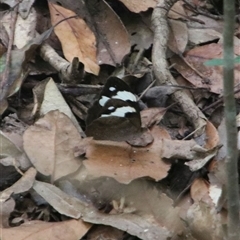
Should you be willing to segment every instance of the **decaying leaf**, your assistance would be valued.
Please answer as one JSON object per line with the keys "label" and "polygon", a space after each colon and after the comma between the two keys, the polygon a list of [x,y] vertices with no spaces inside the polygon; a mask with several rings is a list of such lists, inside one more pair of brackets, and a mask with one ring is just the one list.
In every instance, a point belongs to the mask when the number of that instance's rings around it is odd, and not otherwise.
{"label": "decaying leaf", "polygon": [[51,175],[51,180],[54,181],[61,177],[69,174],[76,171],[81,164],[80,160],[74,156],[74,150],[75,148],[81,140],[81,137],[69,118],[64,114],[56,110],[48,113],[42,118],[37,121],[34,125],[29,127],[25,132],[23,137],[24,141],[24,149],[33,165],[34,165],[39,172],[47,176]]}
{"label": "decaying leaf", "polygon": [[170,27],[170,33],[169,37],[168,46],[173,52],[177,54],[181,54],[185,51],[188,41],[188,31],[186,23],[179,21],[175,20],[171,20],[169,21]]}
{"label": "decaying leaf", "polygon": [[[120,202],[123,197],[125,199],[123,209],[136,209],[129,213],[126,212],[122,213],[102,214],[97,211],[88,210],[86,209],[82,216],[83,220],[93,223],[102,224],[112,226],[127,232],[142,239],[159,239],[159,235],[163,239],[167,239],[167,237],[173,236],[176,232],[180,233],[183,229],[183,223],[179,216],[179,208],[174,208],[172,200],[152,185],[151,182],[141,179],[135,180],[126,185],[118,182],[111,178],[100,178],[92,180],[81,181],[77,181],[73,178],[71,183],[75,184],[76,191],[90,200],[97,206],[102,206],[99,204],[108,204],[114,200]],[[117,191],[113,191],[113,189],[117,189]],[[62,180],[63,183],[66,180]]]}
{"label": "decaying leaf", "polygon": [[78,219],[82,216],[82,214],[84,211],[84,203],[75,198],[68,195],[55,186],[51,184],[46,183],[37,181],[36,180],[33,186],[33,189],[41,196],[51,205],[60,213],[73,218]]}
{"label": "decaying leaf", "polygon": [[[98,36],[98,64],[107,64],[115,66],[122,63],[123,58],[130,52],[131,47],[129,37],[124,25],[119,17],[105,0],[101,1],[91,0],[86,2],[89,11],[96,27],[96,36]],[[112,30],[115,29],[115,31]]]}
{"label": "decaying leaf", "polygon": [[217,213],[216,209],[209,206],[205,203],[201,202],[200,202],[193,204],[188,210],[187,217],[187,221],[189,224],[189,229],[191,230],[192,236],[196,238],[197,239],[205,240],[224,239],[226,235],[226,232],[224,231],[223,224],[226,224],[226,214],[222,213]]}
{"label": "decaying leaf", "polygon": [[44,115],[50,111],[57,110],[58,110],[68,116],[72,121],[74,125],[78,130],[81,134],[82,131],[80,127],[76,118],[72,112],[69,106],[66,102],[58,88],[52,78],[47,78],[34,87],[33,91],[34,97],[35,106],[33,111],[33,115],[35,115],[39,112],[40,116]]}
{"label": "decaying leaf", "polygon": [[[161,153],[163,150],[161,146],[163,141],[162,136],[160,136],[159,131],[156,130],[151,132],[156,135],[154,137],[154,142],[149,146],[141,148],[134,148],[124,142],[102,141],[92,141],[86,150],[86,154],[87,160],[83,162],[89,173],[96,177],[105,176],[113,177],[118,181],[124,183],[128,183],[137,178],[148,176],[158,181],[159,180],[167,176],[167,173],[171,165],[162,161],[161,157]],[[165,137],[167,135],[165,131]]]}
{"label": "decaying leaf", "polygon": [[53,240],[63,240],[70,239],[68,240],[80,239],[84,236],[91,226],[88,224],[81,221],[83,220],[76,220],[71,220],[59,222],[47,222],[39,221],[35,220],[21,225],[17,227],[11,228],[0,229],[1,233],[2,240],[9,240],[7,239],[16,240],[24,240],[29,239],[27,240],[46,239],[46,238]]}
{"label": "decaying leaf", "polygon": [[[67,60],[71,63],[75,56],[83,63],[85,67],[85,71],[98,75],[99,71],[99,67],[97,63],[97,54],[96,41],[95,37],[93,33],[89,28],[83,19],[77,18],[79,19],[69,19],[65,21],[60,25],[56,26],[54,30],[56,34],[61,42],[64,54]],[[75,13],[67,9],[55,4],[49,3],[49,9],[50,9],[52,25],[54,25],[61,20],[68,17],[76,15]]]}
{"label": "decaying leaf", "polygon": [[[14,43],[13,44],[19,49],[23,48],[27,43],[35,37],[36,31],[35,33],[36,23],[36,12],[34,8],[31,8],[31,10],[28,15],[27,18],[23,19],[20,15],[18,15],[15,28],[14,41]],[[3,28],[4,26],[6,30],[8,32],[8,36],[10,36],[11,26],[10,26],[12,15],[11,11],[10,11],[6,14],[5,14],[1,20]]]}
{"label": "decaying leaf", "polygon": [[154,8],[157,4],[157,0],[146,0],[139,2],[137,2],[133,0],[120,0],[130,11],[138,13],[142,11],[145,11],[149,8]]}
{"label": "decaying leaf", "polygon": [[29,168],[26,173],[15,183],[10,187],[6,189],[0,193],[0,202],[6,201],[12,194],[16,194],[25,192],[29,190],[33,185],[37,171],[33,168]]}
{"label": "decaying leaf", "polygon": [[[222,58],[222,48],[221,44],[212,43],[210,44],[196,47],[185,53],[185,57],[186,63],[179,57],[175,56],[170,61],[175,64],[175,67],[181,75],[194,85],[194,86],[199,87],[210,88],[211,92],[221,94],[223,90],[222,74],[222,66],[205,66],[204,63],[205,61],[216,58]],[[240,68],[239,65],[235,67],[235,76],[239,75]],[[235,83],[238,84],[238,79],[239,78],[235,77]],[[237,47],[234,52],[237,54]]]}
{"label": "decaying leaf", "polygon": [[[27,62],[29,62],[30,61],[32,57],[34,52],[41,43],[49,37],[53,30],[53,28],[50,28],[50,29],[33,39],[28,42],[30,43],[27,44],[22,48],[18,50],[13,50],[11,51],[9,67],[9,73],[8,80],[0,83],[0,116],[5,111],[8,105],[7,106],[6,98],[13,95],[14,94],[19,90],[27,74]],[[0,69],[0,78],[1,80],[3,75],[6,65],[5,67],[6,59],[6,53],[1,57],[0,61],[0,65],[3,65]]]}
{"label": "decaying leaf", "polygon": [[1,202],[0,219],[0,230],[1,232],[1,227],[6,228],[10,227],[9,226],[9,219],[10,215],[13,211],[15,207],[15,202],[13,198],[11,198],[4,202]]}

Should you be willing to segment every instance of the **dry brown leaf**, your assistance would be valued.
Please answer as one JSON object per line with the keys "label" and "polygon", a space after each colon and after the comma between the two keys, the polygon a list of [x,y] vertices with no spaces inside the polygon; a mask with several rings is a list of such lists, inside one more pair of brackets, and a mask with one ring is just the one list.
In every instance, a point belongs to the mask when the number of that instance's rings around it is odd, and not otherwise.
{"label": "dry brown leaf", "polygon": [[199,202],[201,201],[206,203],[211,206],[212,202],[209,196],[209,185],[205,180],[201,178],[196,178],[198,179],[195,179],[191,186],[190,191],[191,196],[194,201],[195,202]]}
{"label": "dry brown leaf", "polygon": [[[130,184],[121,184],[111,178],[103,178],[105,177],[92,180],[81,181],[75,186],[82,195],[91,195],[92,202],[100,202],[106,204],[113,201],[122,203],[124,212],[122,213],[117,212],[100,217],[96,211],[91,214],[85,213],[82,218],[86,221],[99,224],[109,225],[118,228],[142,239],[158,240],[160,235],[162,239],[166,239],[174,234],[183,230],[183,223],[179,217],[180,208],[173,208],[173,201],[159,190],[153,186],[152,182],[142,179],[133,180]],[[128,209],[136,209],[129,213],[125,212]]]}
{"label": "dry brown leaf", "polygon": [[10,198],[10,199],[2,203],[1,202],[0,217],[0,228],[2,227],[6,228],[9,227],[9,219],[10,215],[13,211],[15,207],[15,202],[13,198]]}
{"label": "dry brown leaf", "polygon": [[182,1],[177,1],[171,8],[168,14],[168,17],[172,19],[183,19],[181,18],[187,17],[185,10],[183,6],[184,2]]}
{"label": "dry brown leaf", "polygon": [[151,13],[144,15],[143,14],[139,15],[139,16],[133,13],[128,13],[130,14],[124,14],[121,18],[130,36],[131,40],[131,45],[135,47],[133,48],[138,50],[143,49],[149,49],[153,42],[153,33],[150,26],[145,23],[149,21],[151,17]]}
{"label": "dry brown leaf", "polygon": [[49,203],[56,210],[60,213],[65,215],[69,217],[78,219],[82,216],[83,210],[85,206],[82,202],[75,198],[68,195],[55,186],[51,184],[38,181],[35,181],[34,186],[33,184],[33,189]]}
{"label": "dry brown leaf", "polygon": [[108,226],[98,225],[100,226],[95,226],[88,235],[88,238],[92,240],[99,240],[99,238],[105,239],[105,240],[109,239],[114,240],[119,240],[124,238],[124,232],[115,228]]}
{"label": "dry brown leaf", "polygon": [[216,147],[219,143],[219,137],[218,132],[214,125],[209,121],[208,120],[205,128],[206,136],[206,141],[205,148],[208,149],[212,149]]}
{"label": "dry brown leaf", "polygon": [[142,148],[134,148],[124,142],[100,141],[92,141],[89,145],[86,151],[86,157],[89,159],[83,162],[89,173],[95,177],[106,176],[113,177],[118,181],[124,183],[128,183],[137,178],[148,176],[156,180],[157,181],[167,176],[167,173],[171,165],[166,163],[161,160],[162,145],[163,137],[169,137],[165,130],[161,129],[157,130],[158,126],[152,130],[152,134],[154,138],[154,142],[150,146]]}
{"label": "dry brown leaf", "polygon": [[[221,94],[223,90],[223,86],[222,75],[223,73],[222,66],[205,66],[204,63],[205,61],[216,58],[222,58],[222,46],[219,44],[213,43],[207,45],[196,47],[192,49],[185,54],[185,59],[192,67],[191,69],[180,57],[174,56],[170,61],[175,64],[174,68],[175,67],[179,73],[196,87],[200,87],[209,88],[211,92]],[[239,84],[239,78],[237,77],[240,73],[240,65],[235,65],[235,84]],[[237,50],[235,48],[235,53]]]}
{"label": "dry brown leaf", "polygon": [[[56,26],[54,30],[56,34],[61,42],[63,50],[64,55],[69,62],[73,62],[72,61],[74,57],[78,57],[79,61],[83,63],[85,67],[85,71],[98,75],[100,69],[97,63],[97,55],[96,40],[95,36],[83,19],[78,18],[76,19],[72,18],[65,21],[60,24],[61,25]],[[49,7],[51,16],[52,25],[56,24],[56,23],[65,18],[76,15],[75,13],[67,9],[55,4],[49,3]]]}
{"label": "dry brown leaf", "polygon": [[53,80],[52,78],[47,78],[39,83],[39,84],[35,86],[33,90],[35,103],[35,109],[39,111],[41,116],[44,115],[50,111],[54,110],[58,110],[63,113],[67,115],[72,121],[74,125],[79,131],[81,134],[82,130],[81,131],[80,127],[76,118],[72,112],[69,106],[66,102],[64,98],[58,88],[56,84]]}
{"label": "dry brown leaf", "polygon": [[208,240],[225,239],[226,235],[224,231],[223,225],[226,224],[226,214],[222,213],[218,213],[215,207],[211,207],[207,205],[208,204],[201,202],[197,202],[199,203],[195,203],[189,208],[186,221],[191,232],[193,237],[197,238],[195,239]]}
{"label": "dry brown leaf", "polygon": [[[23,151],[21,150],[19,146],[18,146],[14,143],[14,139],[11,139],[15,137],[19,139],[16,140],[19,141],[20,136],[16,134],[15,136],[12,132],[12,136],[10,133],[4,133],[0,131],[1,152],[1,154],[0,152],[1,158],[7,157],[11,157],[15,159],[18,163],[18,160],[22,159],[27,158]],[[22,144],[22,143],[23,142],[19,143]],[[22,142],[22,139],[21,140]],[[27,162],[27,159],[26,160]]]}
{"label": "dry brown leaf", "polygon": [[157,4],[157,0],[144,0],[140,1],[130,0],[118,0],[121,1],[130,11],[134,12],[139,13],[139,12],[148,10],[150,8],[155,8],[155,7]]}
{"label": "dry brown leaf", "polygon": [[161,154],[162,157],[167,159],[174,158],[189,160],[193,160],[196,155],[196,152],[192,149],[197,145],[196,142],[193,140],[188,140],[184,141],[182,140],[178,140],[164,139],[162,145],[163,143],[163,151]]}
{"label": "dry brown leaf", "polygon": [[204,43],[219,39],[222,37],[222,33],[219,32],[215,30],[211,29],[205,29],[207,28],[202,29],[190,28],[192,29],[188,29],[189,40],[190,44],[198,45]]}
{"label": "dry brown leaf", "polygon": [[222,205],[226,203],[226,198],[227,200],[224,190],[226,190],[226,188],[222,182],[216,177],[214,173],[209,173],[208,175],[210,184],[209,189],[209,196],[217,208],[222,207]]}
{"label": "dry brown leaf", "polygon": [[177,54],[181,54],[185,51],[188,41],[188,31],[186,23],[176,20],[169,20],[170,30],[168,43],[168,47],[175,53]]}
{"label": "dry brown leaf", "polygon": [[23,137],[24,141],[24,148],[30,160],[39,172],[45,175],[51,175],[52,182],[61,177],[69,174],[76,171],[81,164],[80,160],[74,156],[75,148],[79,143],[81,141],[81,137],[69,118],[64,114],[57,111],[51,111],[42,118],[37,121],[34,125],[29,127],[25,132]]}
{"label": "dry brown leaf", "polygon": [[[19,49],[23,48],[27,43],[35,37],[36,31],[35,33],[36,25],[36,12],[34,8],[31,8],[31,9],[30,13],[26,16],[28,17],[24,19],[19,15],[18,14],[17,20],[14,31],[14,40],[13,44]],[[8,33],[8,35],[10,35],[11,29],[11,24],[12,14],[10,11],[3,14],[3,17],[1,17],[2,27],[4,27]]]}
{"label": "dry brown leaf", "polygon": [[97,34],[98,39],[98,54],[97,58],[99,64],[107,64],[115,66],[122,63],[123,59],[130,51],[131,47],[129,37],[124,25],[118,15],[117,15],[106,1],[91,0],[86,2],[92,19],[93,19]]}
{"label": "dry brown leaf", "polygon": [[141,116],[142,123],[142,127],[144,128],[152,126],[154,124],[158,124],[162,119],[166,111],[166,109],[164,108],[147,108],[149,109],[145,109],[140,112]]}
{"label": "dry brown leaf", "polygon": [[21,178],[15,183],[10,187],[6,189],[0,193],[0,202],[6,201],[12,194],[17,194],[21,193],[26,192],[31,188],[34,182],[37,171],[33,168],[29,168]]}
{"label": "dry brown leaf", "polygon": [[[203,134],[204,140],[203,138],[204,144],[204,149],[200,150],[199,148],[199,156],[195,156],[194,160],[193,160],[189,162],[185,163],[185,165],[189,166],[192,171],[195,171],[202,168],[202,167],[206,165],[206,163],[214,157],[215,157],[218,152],[220,140],[219,141],[219,136],[217,131],[213,124],[211,122],[207,121],[205,134]],[[202,152],[203,154],[200,153]]]}
{"label": "dry brown leaf", "polygon": [[85,223],[81,220],[67,220],[69,221],[57,222],[51,222],[33,221],[23,224],[17,227],[12,228],[0,229],[1,233],[1,239],[4,240],[27,240],[25,239],[32,240],[40,239],[63,240],[72,240],[81,239],[88,231],[91,226],[90,224]]}

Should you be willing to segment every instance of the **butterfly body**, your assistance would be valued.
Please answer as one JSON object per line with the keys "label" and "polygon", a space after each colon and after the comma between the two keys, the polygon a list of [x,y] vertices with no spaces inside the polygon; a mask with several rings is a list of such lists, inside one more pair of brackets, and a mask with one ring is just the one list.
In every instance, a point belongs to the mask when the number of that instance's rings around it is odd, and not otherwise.
{"label": "butterfly body", "polygon": [[87,126],[86,131],[86,136],[93,136],[97,140],[127,141],[131,140],[138,137],[142,134],[140,113],[138,104],[136,96],[132,92],[129,86],[122,80],[115,77],[110,77],[107,81],[98,99],[88,111],[88,115],[86,121]]}

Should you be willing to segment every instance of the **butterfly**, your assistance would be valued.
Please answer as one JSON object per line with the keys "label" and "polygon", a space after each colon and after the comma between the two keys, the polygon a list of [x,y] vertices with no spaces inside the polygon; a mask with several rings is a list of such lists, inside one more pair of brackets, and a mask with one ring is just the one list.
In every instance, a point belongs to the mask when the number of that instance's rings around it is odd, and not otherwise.
{"label": "butterfly", "polygon": [[141,126],[140,110],[138,105],[136,96],[132,92],[130,88],[127,83],[120,79],[116,77],[110,77],[107,81],[97,100],[94,102],[93,106],[89,108],[86,120],[86,135],[92,137],[97,140],[126,141],[130,141],[137,138],[141,136],[143,130]]}

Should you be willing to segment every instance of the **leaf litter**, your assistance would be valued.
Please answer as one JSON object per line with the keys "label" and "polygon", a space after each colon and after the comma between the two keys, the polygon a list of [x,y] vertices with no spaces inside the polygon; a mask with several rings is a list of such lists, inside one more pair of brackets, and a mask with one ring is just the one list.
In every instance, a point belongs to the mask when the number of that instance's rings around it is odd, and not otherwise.
{"label": "leaf litter", "polygon": [[[211,112],[204,112],[209,118],[200,136],[196,136],[194,126],[183,111],[175,104],[168,108],[172,102],[171,95],[184,89],[159,86],[146,90],[153,77],[152,72],[155,66],[151,62],[150,51],[154,42],[150,19],[158,1],[151,0],[136,4],[133,0],[115,2],[90,0],[87,4],[70,0],[66,1],[50,1],[41,8],[29,7],[25,16],[19,9],[19,22],[16,26],[16,36],[20,36],[23,29],[26,40],[14,37],[21,41],[11,50],[10,60],[9,77],[1,88],[1,114],[3,118],[1,129],[0,190],[1,212],[1,235],[3,240],[12,239],[60,239],[96,239],[101,236],[124,239],[206,239],[224,239],[227,209],[226,204],[226,183],[224,165],[226,154],[224,121],[217,123],[210,121],[218,107],[212,107]],[[167,46],[172,52],[167,57],[173,65],[177,80],[188,90],[188,97],[200,107],[209,107],[222,92],[222,66],[204,66],[206,60],[222,57],[222,30],[223,22],[186,8],[183,1],[178,1],[168,13],[170,34]],[[143,94],[141,109],[142,126],[148,128],[148,140],[141,138],[136,142],[97,141],[91,138],[86,138],[84,133],[86,112],[98,92],[93,90],[87,92],[84,84],[104,83],[109,76],[120,70],[119,64],[123,66],[121,70],[123,77],[138,95]],[[37,75],[28,69],[29,62],[37,67],[35,60],[37,50],[50,35],[53,30],[36,20],[35,10],[40,15],[48,11],[48,22],[53,24],[69,16],[78,15],[78,18],[67,19],[53,29],[62,46],[60,55],[65,57],[64,63],[73,64],[75,56],[84,66],[83,78],[66,87],[82,90],[80,94],[71,90],[67,94],[62,91],[67,85],[56,75],[48,77],[47,67],[45,76]],[[5,27],[9,35],[10,18],[5,14]],[[34,30],[40,26],[47,31],[38,35]],[[0,58],[4,69],[7,53]],[[13,121],[9,112],[13,109],[17,114]],[[236,31],[235,41],[236,47],[239,42],[239,36]],[[201,6],[208,11],[210,7],[201,2]],[[23,119],[20,113],[26,109],[25,114]],[[16,94],[21,89],[20,99]],[[234,54],[239,55],[237,46]],[[78,96],[78,103],[73,97]],[[22,21],[22,15],[27,21]],[[238,74],[238,64],[235,69]],[[62,65],[58,61],[55,65]]]}

